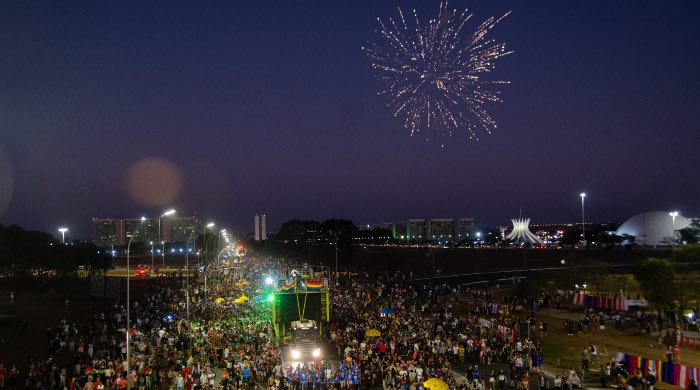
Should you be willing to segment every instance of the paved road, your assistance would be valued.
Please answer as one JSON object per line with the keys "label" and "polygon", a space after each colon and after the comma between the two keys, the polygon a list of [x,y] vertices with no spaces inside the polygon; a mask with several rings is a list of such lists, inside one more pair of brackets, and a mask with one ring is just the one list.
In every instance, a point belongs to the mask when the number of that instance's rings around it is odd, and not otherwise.
{"label": "paved road", "polygon": [[[113,277],[127,277],[127,271],[126,267],[115,267],[115,268],[107,271],[106,276]],[[186,270],[181,270],[177,268],[159,268],[158,271],[158,275],[182,274],[184,275],[188,274]],[[131,276],[135,276],[136,270],[136,266],[131,266]],[[155,272],[153,272],[151,277],[155,277]]]}

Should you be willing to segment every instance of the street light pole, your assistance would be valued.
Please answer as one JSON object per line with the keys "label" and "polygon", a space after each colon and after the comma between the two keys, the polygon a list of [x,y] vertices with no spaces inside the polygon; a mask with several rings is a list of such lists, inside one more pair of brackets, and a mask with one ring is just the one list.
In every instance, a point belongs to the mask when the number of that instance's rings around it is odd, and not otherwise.
{"label": "street light pole", "polygon": [[130,369],[130,347],[129,343],[130,317],[130,246],[134,238],[137,234],[140,227],[145,223],[146,219],[145,217],[142,217],[139,225],[137,226],[129,240],[127,248],[126,270],[127,274],[126,299],[126,307],[127,311],[126,322],[126,357],[127,389],[131,388],[129,383]]}
{"label": "street light pole", "polygon": [[154,267],[154,243],[155,242],[151,241],[149,243],[151,247],[151,258],[152,262],[151,267],[151,271],[153,271]]}
{"label": "street light pole", "polygon": [[68,231],[68,228],[64,227],[60,227],[58,230],[62,235],[62,245],[65,245],[65,232]]}
{"label": "street light pole", "polygon": [[[205,255],[204,283],[204,287],[205,301],[208,297],[208,275],[210,271],[209,267],[209,262]],[[211,236],[208,240],[209,241],[213,240],[216,237],[218,241],[219,234],[216,234]],[[205,252],[208,253],[209,242],[205,241]],[[218,242],[217,245],[218,247]]]}
{"label": "street light pole", "polygon": [[335,279],[337,282],[338,274],[338,237],[336,233],[335,240]]}
{"label": "street light pole", "polygon": [[222,229],[219,234],[219,240],[217,250],[219,250],[219,251],[223,249],[223,246],[221,244],[221,239],[226,233],[227,232],[226,229]]}
{"label": "street light pole", "polygon": [[582,224],[582,240],[584,244],[585,246],[586,244],[585,229],[585,222],[584,201],[586,196],[587,196],[585,192],[581,192],[583,193],[580,193],[581,201]]}
{"label": "street light pole", "polygon": [[165,268],[165,260],[164,245],[164,241],[163,236],[161,230],[161,222],[164,217],[174,214],[177,211],[174,209],[169,209],[161,214],[158,219],[158,237],[161,241],[161,243],[163,246],[163,268]]}
{"label": "street light pole", "polygon": [[213,222],[209,222],[211,223],[206,224],[203,230],[203,234],[204,254],[204,262],[206,266],[207,261],[208,251],[206,245],[207,243],[206,238],[206,234],[207,230],[214,227],[215,223]]}
{"label": "street light pole", "polygon": [[189,266],[189,248],[188,248],[190,240],[194,240],[196,244],[196,237],[190,237],[187,242],[186,247],[186,284],[185,288],[186,292],[186,318],[188,330],[188,342],[187,344],[188,348],[191,348],[191,336],[190,315],[190,310],[189,287],[189,275],[190,271]]}
{"label": "street light pole", "polygon": [[671,246],[675,245],[675,238],[676,234],[675,225],[675,221],[676,217],[680,214],[676,211],[672,212],[669,213],[669,214],[672,218],[672,229],[671,233],[672,241]]}

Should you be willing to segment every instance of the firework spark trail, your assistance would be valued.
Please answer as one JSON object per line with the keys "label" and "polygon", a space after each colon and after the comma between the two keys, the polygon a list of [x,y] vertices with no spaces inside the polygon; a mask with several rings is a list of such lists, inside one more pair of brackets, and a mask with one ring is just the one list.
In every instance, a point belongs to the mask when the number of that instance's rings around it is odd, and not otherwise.
{"label": "firework spark trail", "polygon": [[497,127],[496,121],[485,109],[485,103],[501,102],[499,86],[510,82],[499,80],[486,80],[481,76],[494,70],[496,60],[513,52],[506,50],[505,44],[486,38],[491,29],[511,13],[509,12],[498,18],[492,17],[487,19],[470,34],[464,29],[474,14],[467,11],[448,10],[446,1],[440,4],[437,18],[422,24],[415,9],[412,14],[416,25],[409,27],[405,13],[398,7],[399,19],[389,18],[386,22],[377,18],[380,27],[376,30],[380,37],[378,42],[370,42],[363,49],[372,60],[371,66],[377,73],[384,86],[378,94],[388,94],[392,99],[388,105],[394,116],[403,118],[405,127],[410,130],[411,136],[423,132],[427,140],[432,136],[452,136],[454,131],[464,129],[470,139],[477,139],[482,130],[489,134]]}

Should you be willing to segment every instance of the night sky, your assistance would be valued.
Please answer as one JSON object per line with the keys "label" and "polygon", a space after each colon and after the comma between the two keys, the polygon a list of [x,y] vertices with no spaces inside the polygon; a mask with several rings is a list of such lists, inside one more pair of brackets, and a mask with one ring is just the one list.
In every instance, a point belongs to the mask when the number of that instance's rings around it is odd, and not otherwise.
{"label": "night sky", "polygon": [[[435,142],[412,136],[385,106],[389,98],[375,94],[380,86],[361,47],[375,38],[376,19],[397,16],[396,5],[430,19],[437,14],[438,1],[333,1],[148,2],[0,1],[0,222],[53,232],[61,225],[68,225],[74,238],[90,238],[92,217],[155,216],[169,205],[187,214],[196,213],[230,229],[252,231],[253,213],[266,213],[271,229],[294,217],[313,219],[345,217],[364,224],[418,217],[475,217],[478,225],[504,225],[521,210],[536,223],[579,221],[581,191],[587,191],[586,218],[598,221],[623,220],[641,211],[678,209],[685,216],[700,216],[700,76],[700,1],[451,1],[449,6],[474,10],[473,26],[490,16],[514,12],[491,32],[516,53],[500,60],[493,77],[513,82],[502,89],[503,104],[488,107],[500,124],[496,132],[475,142],[461,135]],[[165,187],[160,193],[149,192],[149,183]],[[149,165],[163,174],[149,180]]]}

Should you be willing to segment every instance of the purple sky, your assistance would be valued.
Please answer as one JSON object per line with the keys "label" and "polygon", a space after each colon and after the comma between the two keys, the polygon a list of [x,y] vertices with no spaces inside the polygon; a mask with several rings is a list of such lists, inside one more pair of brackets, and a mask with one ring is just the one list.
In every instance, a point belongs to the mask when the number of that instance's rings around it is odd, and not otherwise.
{"label": "purple sky", "polygon": [[[385,107],[386,97],[375,95],[379,85],[360,46],[375,36],[376,17],[395,17],[397,3],[406,11],[414,7],[425,18],[436,16],[438,1],[199,2],[174,3],[13,1],[0,2],[0,222],[54,232],[59,225],[68,225],[75,237],[91,237],[91,217],[154,216],[170,205],[188,214],[197,213],[233,230],[252,230],[253,213],[264,212],[272,229],[290,218],[349,218],[360,224],[420,217],[475,217],[479,225],[504,225],[521,210],[536,223],[575,221],[580,215],[579,191],[587,191],[587,220],[622,220],[642,211],[675,209],[688,216],[700,215],[700,138],[697,131],[700,120],[700,2],[694,1],[511,1],[450,1],[450,7],[474,9],[474,25],[489,16],[514,11],[492,33],[517,53],[500,60],[495,77],[513,81],[503,89],[504,103],[489,108],[500,124],[496,132],[474,143],[458,136],[438,143],[411,136]],[[170,162],[181,188],[174,187],[172,196],[146,201],[129,188],[129,172],[137,161],[154,157]]]}

